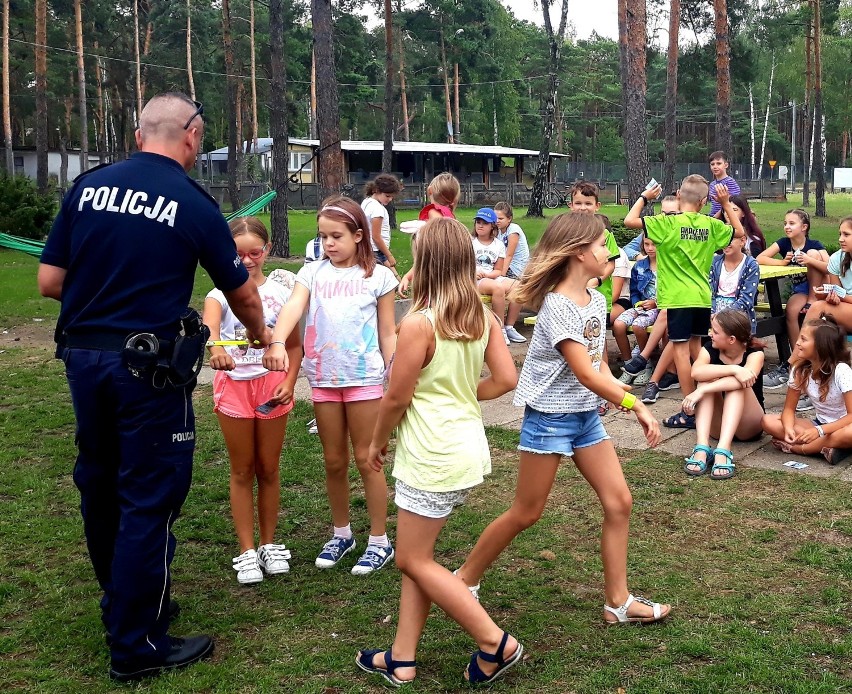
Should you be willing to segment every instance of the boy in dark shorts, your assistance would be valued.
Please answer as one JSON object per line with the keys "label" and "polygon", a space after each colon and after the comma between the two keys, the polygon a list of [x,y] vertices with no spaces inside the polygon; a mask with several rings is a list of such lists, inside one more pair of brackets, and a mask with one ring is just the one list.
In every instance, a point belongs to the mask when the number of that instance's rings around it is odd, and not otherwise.
{"label": "boy in dark shorts", "polygon": [[[658,284],[657,306],[668,311],[668,338],[673,344],[674,360],[682,393],[689,395],[696,388],[691,373],[690,355],[696,356],[700,347],[700,338],[707,336],[710,325],[711,292],[708,276],[715,252],[729,245],[733,236],[744,237],[744,231],[737,215],[733,213],[727,188],[721,184],[716,186],[716,196],[732,226],[699,212],[707,201],[708,183],[701,175],[690,175],[684,179],[677,194],[681,212],[675,215],[662,214],[642,218],[643,207],[661,194],[661,186],[644,192],[633,206],[624,221],[626,227],[643,230],[657,246]],[[665,426],[676,428],[694,428],[694,416],[681,411],[663,421]],[[645,368],[644,358],[640,354],[625,365],[625,370],[635,372]]]}

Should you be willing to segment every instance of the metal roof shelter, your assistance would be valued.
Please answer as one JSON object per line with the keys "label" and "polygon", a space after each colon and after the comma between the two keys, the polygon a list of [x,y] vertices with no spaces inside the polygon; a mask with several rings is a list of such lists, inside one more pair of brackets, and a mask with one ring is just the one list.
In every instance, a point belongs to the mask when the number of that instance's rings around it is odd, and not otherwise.
{"label": "metal roof shelter", "polygon": [[[525,181],[525,162],[537,159],[539,151],[513,147],[432,142],[394,141],[393,146],[393,172],[408,183],[427,182],[435,175],[443,171],[451,171],[463,183],[521,183]],[[384,146],[382,141],[342,140],[341,144],[349,183],[357,184],[365,182],[381,171],[381,156]],[[316,157],[320,140],[290,137],[289,144],[294,147],[312,151]],[[224,147],[203,155],[203,160],[220,162],[227,159],[228,148]],[[257,154],[268,156],[272,148],[272,138],[258,138]],[[552,151],[551,158],[567,156]],[[223,171],[221,163],[217,168]]]}

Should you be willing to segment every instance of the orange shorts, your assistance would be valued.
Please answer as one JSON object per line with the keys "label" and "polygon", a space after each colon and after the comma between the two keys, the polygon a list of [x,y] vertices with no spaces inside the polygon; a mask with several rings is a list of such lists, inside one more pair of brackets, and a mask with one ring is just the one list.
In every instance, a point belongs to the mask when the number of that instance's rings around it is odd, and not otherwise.
{"label": "orange shorts", "polygon": [[213,386],[214,411],[230,417],[250,419],[271,419],[283,416],[289,413],[294,407],[294,401],[274,407],[267,415],[256,411],[256,407],[269,401],[278,385],[282,383],[287,376],[287,372],[275,372],[271,371],[260,377],[249,380],[235,380],[229,377],[225,371],[215,371]]}

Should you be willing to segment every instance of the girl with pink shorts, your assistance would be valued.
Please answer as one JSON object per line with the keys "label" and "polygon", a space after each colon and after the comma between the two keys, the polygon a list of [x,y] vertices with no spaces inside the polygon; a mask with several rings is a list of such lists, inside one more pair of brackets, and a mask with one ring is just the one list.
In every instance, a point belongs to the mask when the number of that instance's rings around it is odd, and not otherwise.
{"label": "girl with pink shorts", "polygon": [[332,538],[324,545],[314,563],[320,568],[332,568],[357,545],[350,525],[349,482],[350,441],[364,487],[371,528],[365,551],[351,571],[356,575],[367,575],[383,567],[394,557],[394,550],[386,534],[387,504],[387,484],[384,472],[372,469],[367,459],[371,435],[383,394],[384,378],[396,345],[394,303],[397,280],[389,268],[377,263],[370,242],[370,228],[362,208],[348,197],[335,197],[325,200],[318,214],[318,229],[324,250],[323,259],[304,266],[298,273],[292,296],[278,317],[271,344],[262,360],[267,369],[279,371],[287,369],[289,358],[283,341],[307,310],[303,369],[313,390],[312,396],[325,463],[326,483],[333,525]]}
{"label": "girl with pink shorts", "polygon": [[[290,553],[283,544],[274,544],[280,501],[279,461],[284,439],[288,414],[293,407],[293,392],[299,369],[281,372],[269,372],[262,364],[263,351],[244,344],[210,346],[210,366],[217,371],[214,378],[214,406],[230,457],[230,491],[232,515],[240,547],[240,554],[232,560],[239,584],[253,584],[262,581],[264,574],[273,575],[288,572]],[[262,222],[255,217],[242,217],[230,223],[238,254],[258,288],[267,324],[271,326],[290,295],[289,289],[263,275],[263,267],[269,248],[269,236]],[[222,292],[214,288],[205,299],[203,321],[210,328],[212,341],[246,341],[246,330],[231,310]],[[286,337],[286,350],[295,361],[303,354],[299,330],[291,330]],[[255,551],[253,486],[257,479],[257,509],[260,543]]]}

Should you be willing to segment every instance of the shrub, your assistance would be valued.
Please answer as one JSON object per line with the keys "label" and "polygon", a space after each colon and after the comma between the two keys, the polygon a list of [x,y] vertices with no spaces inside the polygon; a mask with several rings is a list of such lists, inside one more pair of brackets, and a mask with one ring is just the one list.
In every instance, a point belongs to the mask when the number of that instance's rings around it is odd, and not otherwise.
{"label": "shrub", "polygon": [[640,232],[637,230],[629,229],[624,225],[623,220],[615,219],[610,218],[611,230],[618,244],[622,248],[635,238]]}
{"label": "shrub", "polygon": [[46,237],[57,210],[55,193],[40,194],[32,180],[23,176],[0,176],[0,232],[31,239],[42,239]]}

